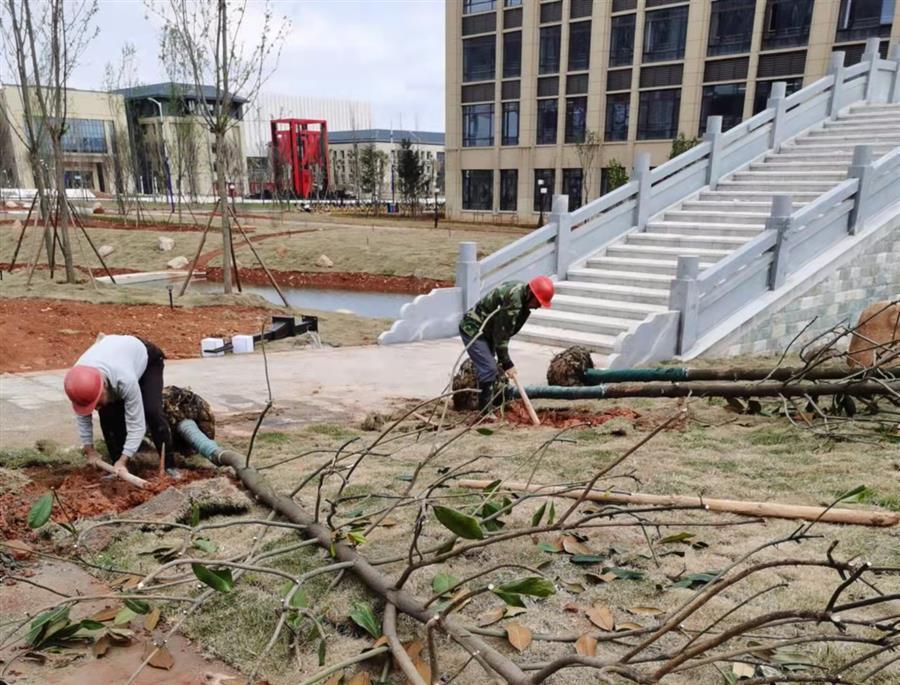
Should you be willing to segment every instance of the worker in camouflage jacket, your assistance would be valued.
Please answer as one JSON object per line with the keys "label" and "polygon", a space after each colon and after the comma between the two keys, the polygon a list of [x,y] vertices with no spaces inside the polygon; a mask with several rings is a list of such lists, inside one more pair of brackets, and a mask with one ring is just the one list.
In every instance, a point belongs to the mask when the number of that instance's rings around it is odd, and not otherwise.
{"label": "worker in camouflage jacket", "polygon": [[464,314],[459,326],[460,336],[475,367],[479,391],[479,411],[486,412],[490,407],[498,372],[498,364],[511,380],[516,372],[509,354],[509,341],[525,324],[532,310],[541,307],[549,307],[554,293],[553,282],[547,276],[538,276],[525,283],[512,281],[501,284],[486,295]]}

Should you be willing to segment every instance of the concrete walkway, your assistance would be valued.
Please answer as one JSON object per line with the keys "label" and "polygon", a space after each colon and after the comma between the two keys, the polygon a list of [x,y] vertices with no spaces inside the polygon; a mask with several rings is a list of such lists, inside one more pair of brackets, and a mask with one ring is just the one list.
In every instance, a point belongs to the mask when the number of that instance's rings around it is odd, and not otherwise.
{"label": "concrete walkway", "polygon": [[[269,368],[276,408],[283,411],[270,414],[269,425],[356,420],[370,411],[387,410],[392,400],[407,398],[429,398],[440,394],[449,383],[451,367],[463,350],[460,340],[453,339],[400,345],[291,350],[269,354]],[[0,376],[0,449],[32,446],[38,438],[54,440],[64,445],[75,444],[77,440],[73,414],[62,389],[64,370]],[[190,388],[209,401],[220,418],[226,415],[257,411],[263,407],[267,398],[262,354],[230,355],[226,357],[169,361],[166,366],[166,383]],[[559,349],[515,341],[511,344],[511,356],[518,366],[522,380],[526,384],[545,383],[546,366]]]}

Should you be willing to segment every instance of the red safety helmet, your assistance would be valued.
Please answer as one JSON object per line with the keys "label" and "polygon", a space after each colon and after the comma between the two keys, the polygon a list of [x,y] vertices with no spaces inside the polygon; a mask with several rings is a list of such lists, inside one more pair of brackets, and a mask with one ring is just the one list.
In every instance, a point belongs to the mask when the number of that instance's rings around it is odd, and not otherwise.
{"label": "red safety helmet", "polygon": [[102,395],[104,386],[104,379],[102,373],[96,368],[83,365],[76,365],[67,372],[64,381],[64,389],[72,404],[73,409],[77,415],[91,415]]}
{"label": "red safety helmet", "polygon": [[546,276],[538,276],[531,279],[528,284],[531,291],[542,307],[547,308],[551,307],[551,302],[554,295],[554,286],[552,280]]}

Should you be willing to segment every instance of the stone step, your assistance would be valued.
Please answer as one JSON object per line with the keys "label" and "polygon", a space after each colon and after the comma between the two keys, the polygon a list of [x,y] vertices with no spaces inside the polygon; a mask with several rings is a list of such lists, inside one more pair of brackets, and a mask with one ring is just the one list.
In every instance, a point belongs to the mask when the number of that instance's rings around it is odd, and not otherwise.
{"label": "stone step", "polygon": [[565,329],[531,325],[526,324],[517,335],[516,338],[524,341],[565,348],[575,345],[583,346],[594,352],[608,354],[612,352],[615,341],[615,337]]}
{"label": "stone step", "polygon": [[[684,209],[687,203],[683,203],[681,208],[674,210],[667,211],[662,220],[667,223],[671,222],[685,225],[708,224],[724,224],[762,227],[770,215],[769,211],[760,211],[755,209],[751,211],[727,211],[731,204],[719,209],[713,208],[696,210]],[[769,205],[765,205],[765,210],[769,209]],[[708,206],[704,204],[704,208]]]}
{"label": "stone step", "polygon": [[767,218],[771,213],[771,197],[764,200],[748,200],[714,199],[694,199],[684,201],[678,211],[712,213],[744,214],[748,213],[765,215]]}
{"label": "stone step", "polygon": [[880,140],[900,138],[900,128],[875,126],[864,130],[850,129],[824,129],[814,130],[797,140],[814,140],[820,142],[824,140],[842,142],[852,142],[852,144],[864,144],[870,142],[874,143]]}
{"label": "stone step", "polygon": [[528,326],[559,328],[615,337],[619,334],[628,330],[640,323],[634,319],[626,319],[572,312],[554,308],[537,310],[528,318]]}
{"label": "stone step", "polygon": [[557,284],[557,292],[553,299],[553,310],[583,313],[598,316],[636,321],[642,320],[651,314],[668,310],[666,306],[642,303],[604,299],[593,296],[590,291],[586,292],[575,288],[576,294],[563,294],[560,288],[565,282]]}
{"label": "stone step", "polygon": [[699,222],[683,222],[666,219],[662,221],[652,221],[647,224],[647,232],[687,235],[705,236],[709,235],[750,238],[756,235],[759,231],[764,229],[765,220],[759,221],[753,225],[736,223],[703,221]]}
{"label": "stone step", "polygon": [[869,119],[852,119],[848,120],[842,119],[826,122],[821,130],[828,131],[855,132],[872,132],[876,134],[882,130],[900,130],[900,116],[882,119],[873,121]]}
{"label": "stone step", "polygon": [[744,237],[735,237],[716,235],[693,235],[646,232],[642,233],[631,233],[626,238],[626,244],[659,247],[699,247],[707,249],[735,249],[745,243],[748,238]]}
{"label": "stone step", "polygon": [[845,178],[852,156],[848,155],[845,161],[811,161],[785,160],[775,155],[763,162],[755,162],[750,165],[750,171],[777,171],[784,174],[789,173],[803,173],[824,171],[841,173]]}
{"label": "stone step", "polygon": [[726,249],[677,246],[667,247],[649,245],[627,244],[615,244],[606,249],[606,255],[627,258],[645,258],[649,259],[674,258],[684,255],[695,255],[713,262],[717,261],[731,252],[731,248]]}
{"label": "stone step", "polygon": [[599,299],[659,306],[664,306],[668,305],[669,293],[668,288],[663,289],[593,283],[588,281],[568,280],[556,284],[556,291],[564,295],[579,295],[583,297],[594,297]]}
{"label": "stone step", "polygon": [[746,201],[759,201],[771,203],[773,195],[787,194],[793,197],[795,206],[797,206],[808,203],[821,195],[819,192],[798,192],[780,188],[779,191],[759,191],[755,192],[743,190],[734,190],[730,189],[706,191],[701,191],[698,199],[723,202],[726,201],[733,201],[737,202]]}
{"label": "stone step", "polygon": [[794,141],[792,145],[785,145],[781,150],[786,151],[798,151],[802,152],[815,151],[822,152],[831,150],[846,151],[852,151],[856,145],[871,145],[874,150],[879,150],[883,154],[900,145],[900,135],[875,139],[871,137],[861,138],[855,141],[834,141],[825,139],[801,138]]}
{"label": "stone step", "polygon": [[851,105],[850,110],[851,113],[862,112],[868,113],[883,112],[891,112],[900,113],[900,103],[867,103],[865,104],[857,104]]}
{"label": "stone step", "polygon": [[840,181],[824,180],[793,180],[789,181],[765,180],[724,180],[717,184],[715,190],[720,191],[748,191],[752,192],[769,191],[779,194],[787,194],[807,192],[818,195],[823,193],[836,185]]}
{"label": "stone step", "polygon": [[595,283],[607,285],[614,285],[655,288],[669,288],[672,275],[623,271],[616,271],[586,267],[568,269],[567,276],[570,280]]}
{"label": "stone step", "polygon": [[[630,271],[643,274],[659,274],[674,277],[677,267],[677,261],[672,259],[663,259],[659,260],[649,259],[633,259],[605,256],[588,258],[585,265],[586,268],[613,271]],[[701,262],[701,269],[710,266],[713,262]],[[554,300],[554,308],[557,300]]]}
{"label": "stone step", "polygon": [[757,181],[767,182],[772,181],[777,181],[789,183],[818,181],[833,182],[838,182],[846,178],[846,169],[833,170],[807,170],[800,175],[793,171],[763,166],[763,168],[738,172],[732,175],[731,180],[752,182]]}

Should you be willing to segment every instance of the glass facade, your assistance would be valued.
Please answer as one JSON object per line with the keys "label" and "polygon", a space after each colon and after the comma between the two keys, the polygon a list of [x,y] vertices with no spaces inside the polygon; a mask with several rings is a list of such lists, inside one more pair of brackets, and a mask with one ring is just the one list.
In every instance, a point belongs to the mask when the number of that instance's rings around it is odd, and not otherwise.
{"label": "glass facade", "polygon": [[637,138],[640,140],[667,139],[675,138],[678,132],[679,111],[680,103],[680,89],[669,89],[665,90],[640,92]]}
{"label": "glass facade", "polygon": [[808,40],[814,0],[767,0],[766,12],[764,22],[762,44],[763,49],[788,47],[808,44]]}
{"label": "glass facade", "polygon": [[521,76],[521,59],[522,35],[521,31],[503,33],[503,77],[505,78]]}
{"label": "glass facade", "polygon": [[543,27],[540,29],[539,48],[539,73],[543,74],[558,73],[560,66],[560,55],[561,27],[558,25],[555,26]]}
{"label": "glass facade", "polygon": [[635,14],[612,17],[610,42],[609,65],[614,66],[630,65],[633,60],[636,18]]}
{"label": "glass facade", "polygon": [[555,144],[557,139],[557,131],[558,99],[554,99],[538,100],[537,113],[537,121],[536,144],[540,145],[545,144]]}
{"label": "glass facade", "polygon": [[895,0],[841,0],[841,5],[838,20],[836,35],[836,41],[859,40],[874,36],[889,36],[891,29],[895,7]]}
{"label": "glass facade", "polygon": [[585,21],[570,24],[569,32],[568,71],[579,71],[588,69],[590,62],[591,28],[591,21]]}
{"label": "glass facade", "polygon": [[767,81],[757,81],[755,91],[753,113],[756,114],[766,109],[768,99],[770,95],[773,84],[778,80],[782,80],[786,82],[786,94],[789,95],[801,89],[803,85],[803,80],[801,76],[796,78],[771,80]]}
{"label": "glass facade", "polygon": [[489,35],[463,40],[463,82],[469,82],[490,80],[494,79],[496,55],[495,36]]}
{"label": "glass facade", "polygon": [[688,6],[681,6],[676,8],[657,10],[645,13],[643,62],[678,60],[683,58],[684,54],[688,16]]}
{"label": "glass facade", "polygon": [[562,169],[562,193],[568,195],[569,206],[569,210],[572,211],[580,207],[583,203],[583,170],[579,168]]}
{"label": "glass facade", "polygon": [[581,142],[584,138],[586,130],[587,108],[587,96],[568,98],[566,101],[565,124],[565,137],[564,139],[566,143],[574,143]]}
{"label": "glass facade", "polygon": [[500,211],[517,211],[518,176],[518,169],[504,169],[500,171]]}
{"label": "glass facade", "polygon": [[742,121],[746,92],[746,83],[734,83],[705,86],[702,93],[701,110],[699,130],[700,135],[705,134],[707,123],[707,117],[717,115],[722,116],[722,131],[728,130]]}
{"label": "glass facade", "polygon": [[748,52],[751,46],[756,0],[718,0],[712,4],[708,39],[707,55],[713,56]]}
{"label": "glass facade", "polygon": [[493,146],[493,132],[494,104],[480,104],[463,106],[463,147]]}
{"label": "glass facade", "polygon": [[462,208],[470,210],[493,210],[493,170],[462,170]]}
{"label": "glass facade", "polygon": [[518,145],[519,139],[519,102],[504,102],[502,105],[502,145]]}
{"label": "glass facade", "polygon": [[628,135],[630,100],[630,93],[621,93],[623,94],[607,95],[606,106],[605,135],[606,140],[611,141],[622,141],[627,140]]}
{"label": "glass facade", "polygon": [[69,119],[66,123],[66,130],[62,138],[62,147],[65,152],[76,153],[89,153],[104,154],[108,152],[105,130],[105,124],[103,120],[81,119]]}
{"label": "glass facade", "polygon": [[[546,212],[550,210],[551,204],[552,196],[555,191],[555,169],[534,169],[534,198],[533,209],[536,213],[542,209]],[[545,193],[541,193],[541,188],[547,189]]]}
{"label": "glass facade", "polygon": [[463,13],[464,15],[494,10],[496,6],[496,0],[463,0]]}

